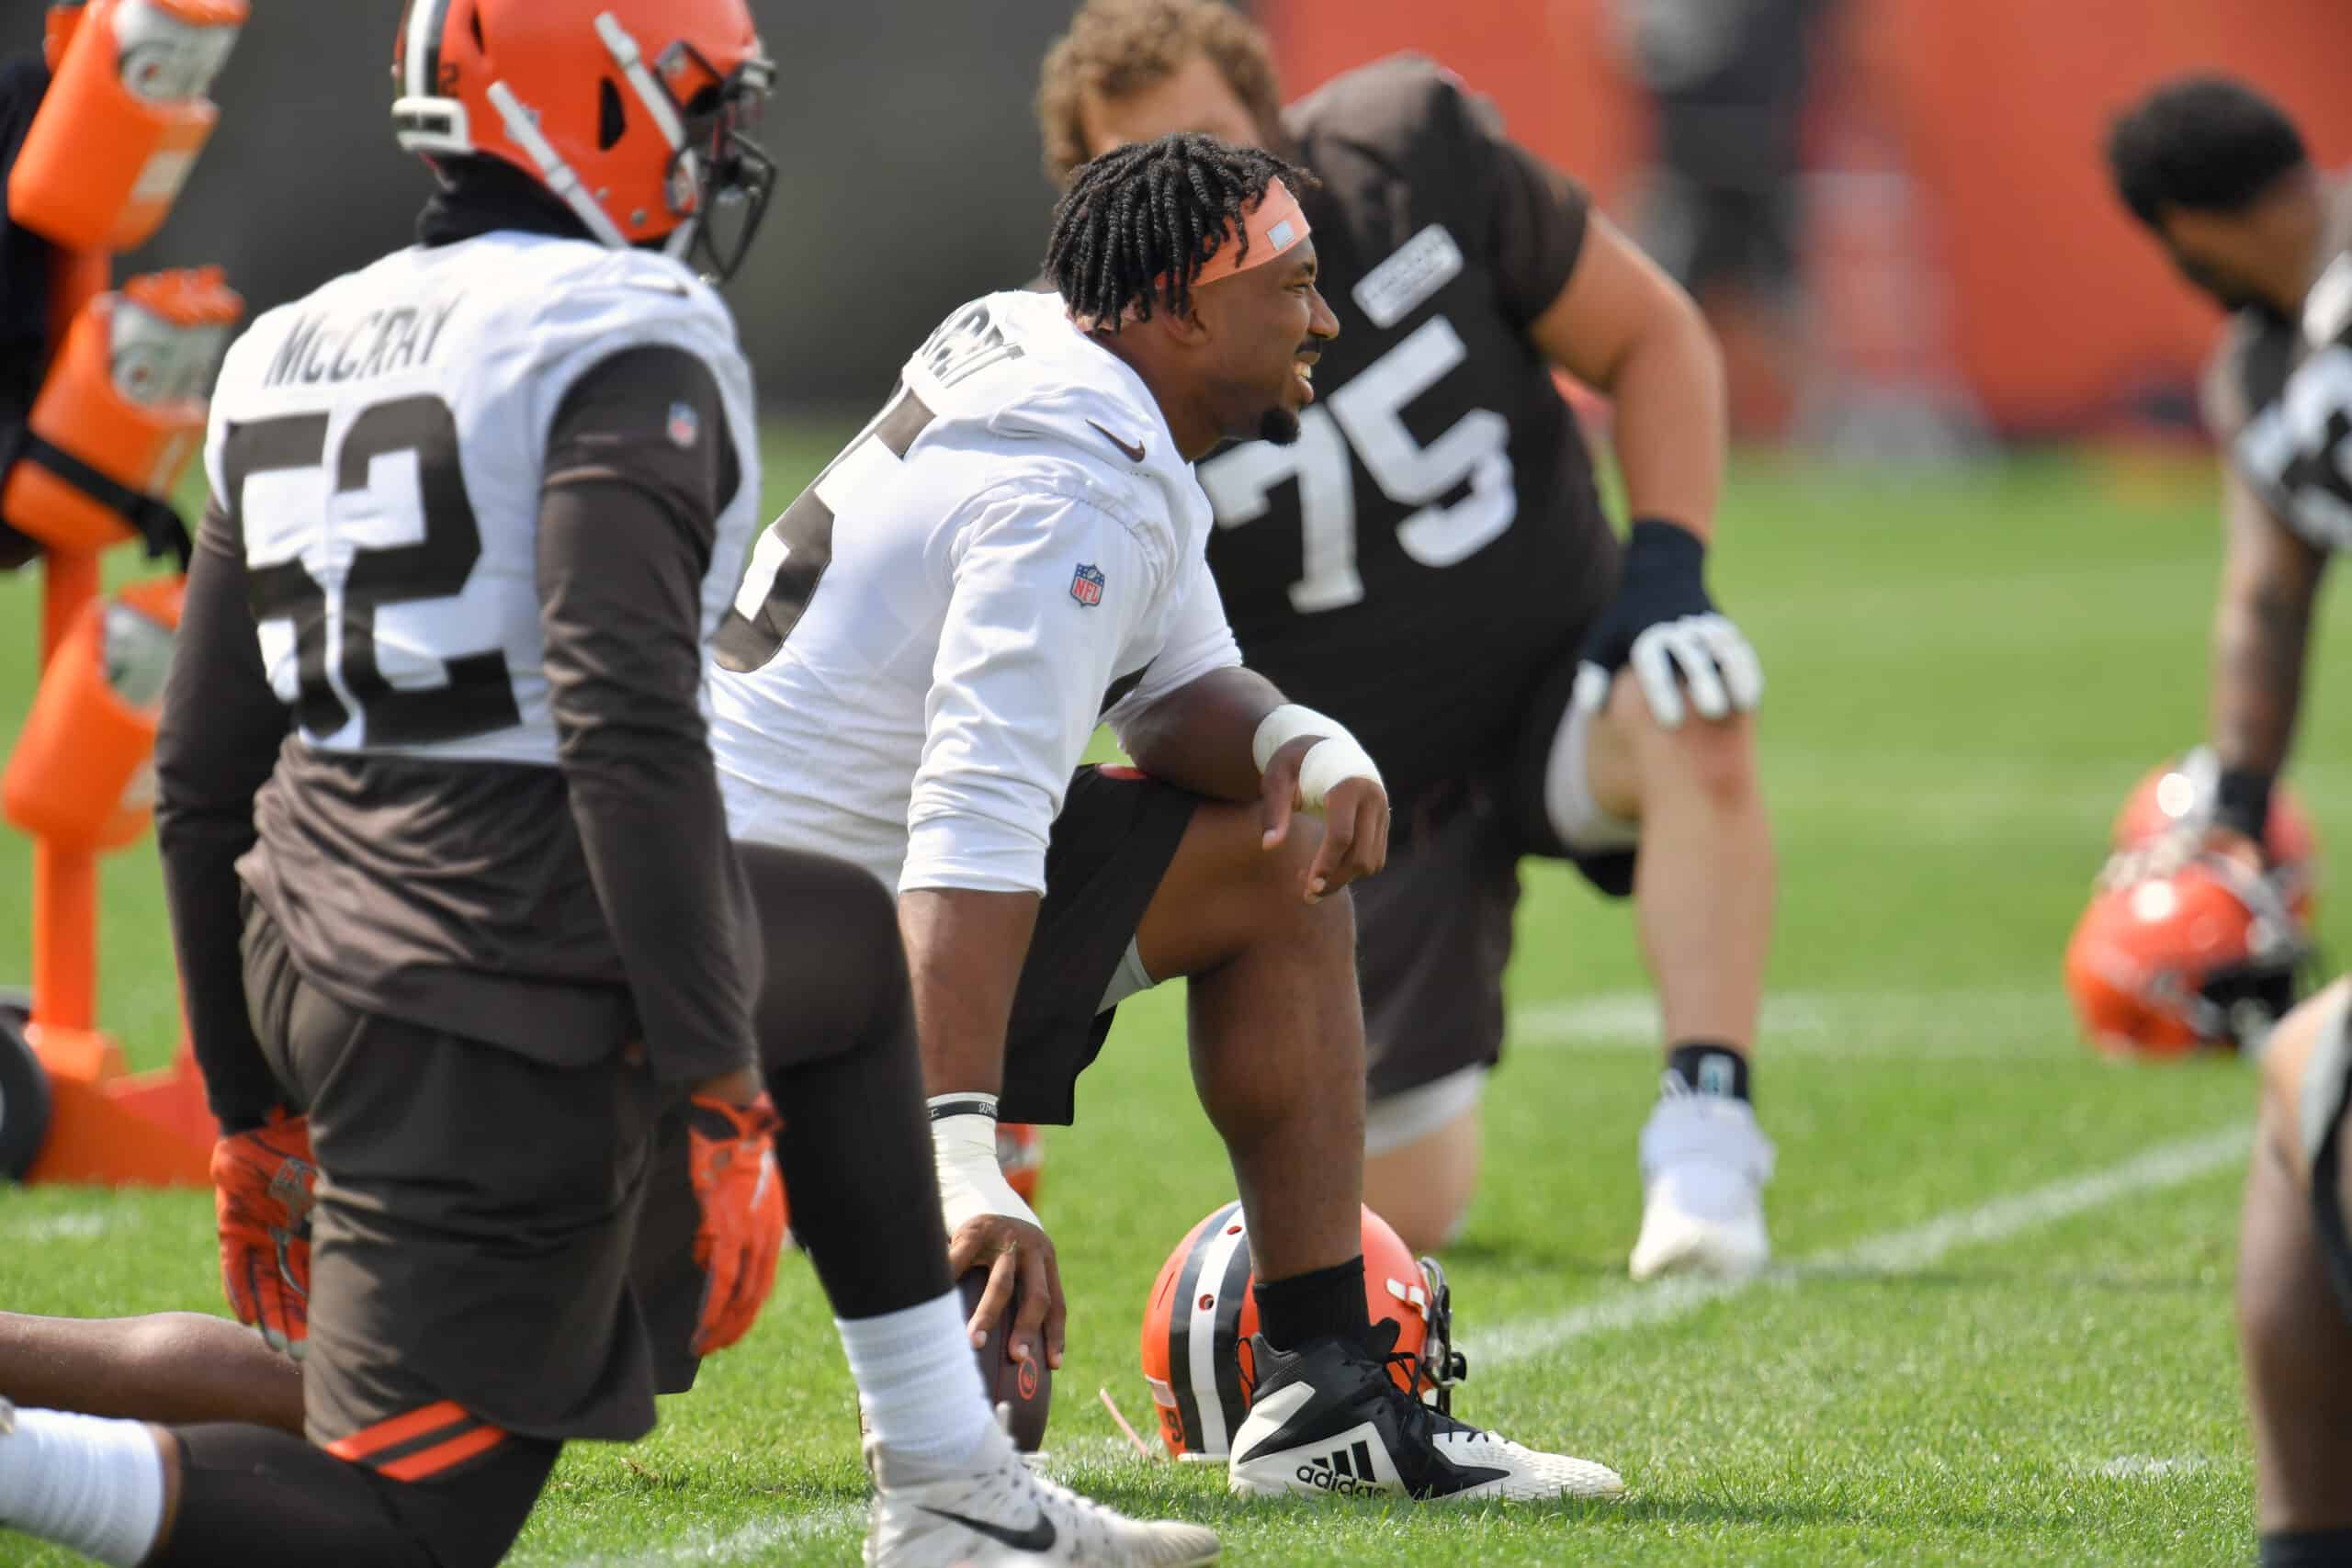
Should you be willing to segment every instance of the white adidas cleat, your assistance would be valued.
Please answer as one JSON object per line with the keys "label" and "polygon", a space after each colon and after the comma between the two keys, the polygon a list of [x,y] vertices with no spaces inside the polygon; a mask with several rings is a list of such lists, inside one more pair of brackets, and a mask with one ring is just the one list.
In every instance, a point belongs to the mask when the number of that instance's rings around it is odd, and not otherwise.
{"label": "white adidas cleat", "polygon": [[1669,1274],[1694,1274],[1727,1280],[1745,1280],[1763,1270],[1771,1253],[1760,1197],[1774,1170],[1775,1150],[1746,1100],[1692,1093],[1677,1074],[1667,1073],[1663,1093],[1640,1136],[1640,1164],[1646,1195],[1642,1227],[1629,1261],[1630,1276],[1637,1281]]}
{"label": "white adidas cleat", "polygon": [[865,1458],[877,1487],[865,1551],[868,1568],[1014,1568],[1047,1564],[1084,1565],[1088,1568],[1189,1568],[1218,1560],[1219,1538],[1206,1528],[1183,1523],[1134,1521],[1033,1472],[1000,1425],[992,1424],[982,1444],[958,1462],[922,1461],[894,1454],[869,1438]]}
{"label": "white adidas cleat", "polygon": [[1368,1348],[1324,1338],[1288,1353],[1274,1351],[1261,1337],[1252,1340],[1259,1380],[1249,1413],[1232,1440],[1227,1488],[1241,1496],[1399,1496],[1426,1504],[1615,1497],[1623,1492],[1623,1477],[1604,1464],[1534,1450],[1454,1419],[1407,1393],[1388,1373],[1393,1353],[1398,1325],[1384,1319]]}

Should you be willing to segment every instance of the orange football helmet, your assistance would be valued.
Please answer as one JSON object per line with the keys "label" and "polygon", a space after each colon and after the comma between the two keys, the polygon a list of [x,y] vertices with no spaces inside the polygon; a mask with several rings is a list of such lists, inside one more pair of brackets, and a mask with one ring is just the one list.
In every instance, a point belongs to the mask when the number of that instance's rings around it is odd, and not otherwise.
{"label": "orange football helmet", "polygon": [[[2110,834],[2110,848],[2120,856],[2151,850],[2177,833],[2200,829],[2211,816],[2219,768],[2211,749],[2202,747],[2154,767],[2139,781],[2115,818]],[[2263,852],[2279,893],[2300,919],[2308,922],[2312,916],[2318,869],[2319,844],[2315,823],[2295,791],[2282,781],[2273,791],[2262,844]]]}
{"label": "orange football helmet", "polygon": [[[1222,1461],[1249,1408],[1255,1382],[1252,1337],[1259,1326],[1245,1218],[1238,1202],[1227,1202],[1197,1224],[1171,1253],[1153,1285],[1142,1327],[1141,1359],[1164,1443],[1179,1460]],[[1466,1375],[1466,1359],[1452,1346],[1450,1287],[1434,1259],[1416,1259],[1394,1229],[1367,1207],[1361,1213],[1368,1309],[1373,1321],[1393,1320],[1400,1326],[1396,1352],[1415,1357],[1422,1389],[1433,1393],[1440,1408],[1450,1408],[1451,1388]],[[1391,1374],[1405,1387],[1410,1375],[1392,1364]]]}
{"label": "orange football helmet", "polygon": [[2109,1054],[2174,1056],[2205,1046],[2258,1052],[2272,1024],[2294,1004],[2311,954],[2301,925],[2268,881],[2220,856],[2200,856],[2168,873],[2110,881],[2098,890],[2072,936],[2065,956],[2065,982],[2080,1026],[2088,1042]]}
{"label": "orange football helmet", "polygon": [[1046,1154],[1043,1129],[1035,1124],[1000,1122],[997,1129],[996,1148],[1000,1168],[1010,1187],[1023,1201],[1035,1207]]}
{"label": "orange football helmet", "polygon": [[774,80],[745,0],[409,0],[394,51],[396,135],[402,148],[428,159],[493,156],[525,172],[566,203],[601,243],[616,248],[668,239],[670,254],[695,258],[720,280],[739,266],[774,189],[774,164],[747,136]]}

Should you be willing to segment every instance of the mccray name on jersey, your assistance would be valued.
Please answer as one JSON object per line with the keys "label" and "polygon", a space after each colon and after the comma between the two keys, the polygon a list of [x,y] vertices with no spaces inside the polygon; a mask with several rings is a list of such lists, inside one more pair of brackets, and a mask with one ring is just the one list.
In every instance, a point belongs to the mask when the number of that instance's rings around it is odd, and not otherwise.
{"label": "mccray name on jersey", "polygon": [[431,363],[435,349],[458,302],[453,299],[367,310],[354,317],[341,320],[326,315],[297,315],[263,378],[265,387],[336,383],[398,373]]}

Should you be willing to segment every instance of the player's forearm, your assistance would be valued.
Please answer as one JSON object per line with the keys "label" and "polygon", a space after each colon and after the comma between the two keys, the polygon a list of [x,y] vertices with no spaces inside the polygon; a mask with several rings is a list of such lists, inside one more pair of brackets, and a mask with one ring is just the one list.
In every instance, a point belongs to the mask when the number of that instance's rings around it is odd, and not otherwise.
{"label": "player's forearm", "polygon": [[2211,740],[2221,767],[2271,776],[2284,767],[2299,711],[2312,606],[2310,594],[2265,578],[2233,581],[2226,590],[2216,617],[2211,691]]}
{"label": "player's forearm", "polygon": [[192,565],[171,677],[166,687],[155,750],[158,844],[191,1042],[206,1085],[209,1106],[225,1134],[258,1127],[284,1097],[254,1036],[243,982],[241,885],[234,866],[254,842],[254,797],[269,776],[287,729],[286,712],[267,688],[245,592],[242,560],[217,513],[207,519]]}
{"label": "player's forearm", "polygon": [[610,936],[628,979],[652,1069],[664,1081],[704,1085],[755,1065],[749,1009],[758,978],[753,934],[740,930],[732,849],[718,793],[698,734],[644,735],[631,756],[612,746],[571,750],[563,767],[574,820]]}
{"label": "player's forearm", "polygon": [[686,1083],[719,1078],[755,1061],[749,1012],[757,980],[756,933],[741,930],[741,879],[700,714],[699,581],[702,560],[690,536],[650,497],[627,486],[598,483],[552,489],[542,502],[539,555],[543,648],[560,768],[583,855],[644,1032],[648,1056],[658,1077]]}
{"label": "player's forearm", "polygon": [[1136,765],[1155,778],[1213,798],[1240,802],[1255,801],[1261,794],[1261,776],[1253,757],[1253,739],[1262,719],[1283,701],[1281,693],[1262,676],[1241,667],[1216,670],[1170,694],[1120,727],[1120,740]]}
{"label": "player's forearm", "polygon": [[1605,389],[1614,402],[1613,442],[1631,516],[1666,519],[1711,539],[1722,485],[1727,427],[1724,376],[1720,348],[1696,308],[1678,296],[1672,308],[1661,305],[1622,358]]}
{"label": "player's forearm", "polygon": [[899,924],[907,953],[927,1095],[933,1097],[957,1091],[1001,1092],[1006,1036],[1014,993],[1033,933],[1039,900],[1037,894],[922,886],[903,891],[899,905]]}

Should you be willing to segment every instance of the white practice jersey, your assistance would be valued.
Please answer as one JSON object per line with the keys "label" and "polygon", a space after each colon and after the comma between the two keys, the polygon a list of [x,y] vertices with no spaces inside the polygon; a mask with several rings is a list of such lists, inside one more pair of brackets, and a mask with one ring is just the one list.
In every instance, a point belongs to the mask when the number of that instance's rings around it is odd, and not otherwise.
{"label": "white practice jersey", "polygon": [[[752,379],[725,303],[677,261],[648,252],[607,250],[587,242],[503,231],[445,246],[404,249],[258,319],[229,352],[211,405],[206,460],[213,493],[240,525],[266,675],[309,745],[321,750],[553,765],[557,751],[542,657],[536,556],[542,480],[551,421],[582,372],[625,349],[672,346],[707,364],[718,387],[743,478],[718,521],[704,595],[704,636],[714,630],[758,514],[757,440]],[[683,445],[704,436],[683,404],[672,434]]]}
{"label": "white practice jersey", "polygon": [[1239,656],[1204,558],[1212,510],[1146,386],[1127,366],[1073,328],[1054,295],[1008,291],[960,308],[908,362],[890,402],[762,536],[717,643],[712,740],[735,837],[853,858],[891,886],[1042,892],[1048,831],[1099,718],[1120,719]]}

